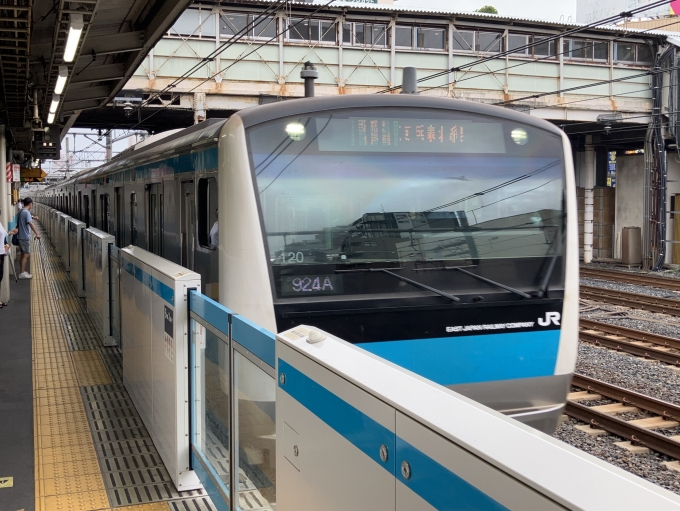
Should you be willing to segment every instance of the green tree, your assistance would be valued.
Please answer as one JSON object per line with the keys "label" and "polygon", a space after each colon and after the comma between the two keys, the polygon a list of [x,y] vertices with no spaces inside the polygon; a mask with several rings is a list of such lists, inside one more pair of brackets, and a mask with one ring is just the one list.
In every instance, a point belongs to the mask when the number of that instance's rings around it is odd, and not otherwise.
{"label": "green tree", "polygon": [[498,10],[494,7],[490,5],[486,5],[475,11],[475,12],[486,13],[494,14],[498,14]]}

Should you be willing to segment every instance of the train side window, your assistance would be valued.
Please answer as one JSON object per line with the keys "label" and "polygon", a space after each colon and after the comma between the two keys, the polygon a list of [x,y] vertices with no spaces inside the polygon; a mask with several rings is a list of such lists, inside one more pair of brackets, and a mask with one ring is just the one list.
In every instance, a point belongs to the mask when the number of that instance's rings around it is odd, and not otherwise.
{"label": "train side window", "polygon": [[[217,228],[217,201],[218,197],[217,188],[217,180],[214,178],[205,178],[198,181],[198,197],[197,206],[198,234],[199,244],[203,247],[215,250],[217,246],[216,232]],[[211,230],[214,234],[211,238]]]}

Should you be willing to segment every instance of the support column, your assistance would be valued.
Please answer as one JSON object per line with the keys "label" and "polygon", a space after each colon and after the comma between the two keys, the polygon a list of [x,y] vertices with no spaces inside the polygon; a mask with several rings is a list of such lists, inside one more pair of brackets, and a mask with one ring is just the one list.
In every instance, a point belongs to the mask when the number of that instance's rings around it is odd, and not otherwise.
{"label": "support column", "polygon": [[594,195],[596,164],[596,155],[594,146],[592,144],[592,136],[587,134],[586,140],[584,164],[585,180],[584,220],[584,262],[588,263],[592,262],[593,254],[593,231],[594,209]]}
{"label": "support column", "polygon": [[[106,160],[107,162],[111,160],[112,158],[112,139],[111,134],[109,131],[106,136],[105,143],[106,141]],[[74,145],[74,151],[75,149],[75,143]]]}
{"label": "support column", "polygon": [[[5,174],[6,164],[6,149],[5,126],[0,124],[0,168],[1,172],[0,179],[0,223],[8,230],[13,229],[13,224],[11,204],[12,184],[7,182]],[[4,270],[2,282],[0,285],[0,301],[4,303],[9,303],[10,299],[10,290],[9,281],[10,273],[9,269],[11,254],[6,254],[5,259]],[[1,244],[5,240],[0,240]],[[12,220],[12,225],[9,224]]]}

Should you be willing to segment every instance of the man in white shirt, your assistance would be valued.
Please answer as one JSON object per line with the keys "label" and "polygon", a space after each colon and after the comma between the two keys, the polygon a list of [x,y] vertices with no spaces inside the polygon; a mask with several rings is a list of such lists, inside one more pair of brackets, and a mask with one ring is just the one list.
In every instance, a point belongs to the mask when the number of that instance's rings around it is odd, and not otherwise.
{"label": "man in white shirt", "polygon": [[212,250],[216,250],[219,244],[219,240],[218,223],[217,216],[218,210],[216,210],[216,220],[214,224],[211,229],[209,236],[210,248]]}

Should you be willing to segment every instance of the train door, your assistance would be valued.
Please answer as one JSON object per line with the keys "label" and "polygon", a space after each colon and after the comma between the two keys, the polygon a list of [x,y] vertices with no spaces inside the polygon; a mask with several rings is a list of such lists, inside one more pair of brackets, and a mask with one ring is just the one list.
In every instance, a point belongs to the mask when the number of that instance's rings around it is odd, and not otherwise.
{"label": "train door", "polygon": [[181,229],[182,257],[181,265],[192,270],[194,266],[195,232],[195,206],[194,183],[192,181],[182,183],[182,198]]}
{"label": "train door", "polygon": [[82,193],[80,190],[77,195],[77,218],[82,221],[83,217],[82,200]]}
{"label": "train door", "polygon": [[137,212],[137,204],[136,193],[130,193],[130,244],[137,246],[137,223],[138,219]]}
{"label": "train door", "polygon": [[109,226],[110,219],[109,194],[101,194],[100,197],[100,215],[101,213],[100,225],[100,229],[110,234],[111,233],[110,224]]}
{"label": "train door", "polygon": [[115,224],[114,228],[116,243],[118,247],[124,247],[123,232],[123,195],[121,187],[116,187],[114,191]]}
{"label": "train door", "polygon": [[148,224],[147,228],[148,238],[148,250],[154,254],[162,256],[162,211],[163,203],[162,184],[152,184],[147,186],[147,202],[148,211],[147,218]]}

